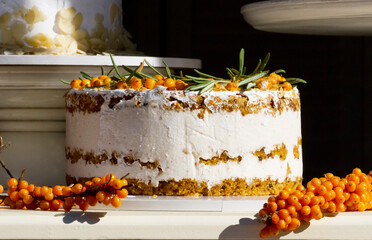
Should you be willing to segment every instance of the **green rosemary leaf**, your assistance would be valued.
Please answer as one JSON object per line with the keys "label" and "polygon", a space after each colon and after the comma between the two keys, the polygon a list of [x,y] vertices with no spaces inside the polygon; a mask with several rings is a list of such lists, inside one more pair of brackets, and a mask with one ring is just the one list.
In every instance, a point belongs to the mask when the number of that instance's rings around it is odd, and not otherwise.
{"label": "green rosemary leaf", "polygon": [[104,70],[103,66],[99,67],[101,68],[101,75],[104,75]]}
{"label": "green rosemary leaf", "polygon": [[260,68],[261,64],[262,64],[262,60],[260,58],[259,61],[256,67],[252,73],[250,75],[256,74]]}
{"label": "green rosemary leaf", "polygon": [[83,78],[91,80],[93,77],[86,73],[82,71],[80,71],[80,75],[81,74]]}
{"label": "green rosemary leaf", "polygon": [[127,84],[129,82],[132,77],[136,74],[138,69],[140,66],[139,66],[134,69],[136,70],[130,70],[132,71],[126,80]]}
{"label": "green rosemary leaf", "polygon": [[196,77],[188,75],[184,75],[188,78],[194,80],[204,81],[208,81],[209,82],[214,80],[206,78],[200,77]]}
{"label": "green rosemary leaf", "polygon": [[65,84],[70,85],[70,83],[66,81],[62,80],[60,80],[61,82]]}
{"label": "green rosemary leaf", "polygon": [[231,69],[226,67],[227,73],[231,79],[234,79],[235,75],[232,71]]}
{"label": "green rosemary leaf", "polygon": [[152,65],[145,59],[144,58],[145,63],[155,72],[161,76],[163,77],[165,76],[161,73]]}
{"label": "green rosemary leaf", "polygon": [[239,75],[238,73],[239,77],[243,72],[244,64],[244,48],[242,48],[239,55]]}
{"label": "green rosemary leaf", "polygon": [[237,69],[233,68],[229,68],[234,74],[235,75],[239,75],[240,73]]}
{"label": "green rosemary leaf", "polygon": [[201,72],[195,69],[193,70],[200,75],[202,77],[210,78],[217,79],[223,79],[218,77],[217,77],[207,74]]}
{"label": "green rosemary leaf", "polygon": [[143,77],[143,75],[142,77],[138,71],[137,73],[137,69],[140,67],[138,67],[134,70],[133,70],[130,68],[124,65],[120,66],[129,73],[131,74],[129,75],[135,76],[142,79]]}
{"label": "green rosemary leaf", "polygon": [[292,85],[296,83],[305,83],[305,84],[308,82],[300,78],[287,78],[286,80],[292,84]]}
{"label": "green rosemary leaf", "polygon": [[245,79],[238,83],[238,85],[239,87],[244,85],[250,82],[252,82],[262,77],[263,77],[268,74],[268,71],[263,71],[265,72],[258,73],[250,77]]}
{"label": "green rosemary leaf", "polygon": [[254,87],[256,87],[256,83],[253,82],[249,82],[247,85],[246,89],[250,89]]}
{"label": "green rosemary leaf", "polygon": [[185,89],[188,91],[192,91],[199,90],[205,87],[209,84],[210,84],[212,83],[208,82],[207,83],[195,85],[191,86]]}
{"label": "green rosemary leaf", "polygon": [[201,94],[205,92],[208,92],[213,89],[215,83],[213,82],[209,83],[206,87],[205,86],[202,90],[201,89],[199,94]]}
{"label": "green rosemary leaf", "polygon": [[112,54],[110,54],[111,62],[112,60],[113,67],[116,73],[120,79],[124,79],[123,78],[120,73],[115,62],[114,61]]}
{"label": "green rosemary leaf", "polygon": [[180,70],[180,75],[182,79],[184,77],[183,72],[184,71]]}
{"label": "green rosemary leaf", "polygon": [[267,53],[267,54],[264,59],[259,69],[258,68],[258,72],[260,72],[264,70],[270,58],[270,53]]}
{"label": "green rosemary leaf", "polygon": [[143,77],[142,78],[144,78],[144,77],[154,79],[156,81],[158,81],[158,79],[152,76],[141,72],[136,72]]}
{"label": "green rosemary leaf", "polygon": [[285,73],[284,74],[287,72],[283,69],[279,69],[272,72],[277,74],[281,73]]}
{"label": "green rosemary leaf", "polygon": [[244,66],[242,75],[245,75],[246,73],[246,66],[245,68]]}
{"label": "green rosemary leaf", "polygon": [[168,77],[171,78],[171,72],[169,66],[163,61],[164,66],[165,66]]}
{"label": "green rosemary leaf", "polygon": [[80,80],[84,80],[80,77],[79,78]]}
{"label": "green rosemary leaf", "polygon": [[105,75],[109,76],[112,72],[113,70],[114,72],[114,67],[112,67],[108,73]]}

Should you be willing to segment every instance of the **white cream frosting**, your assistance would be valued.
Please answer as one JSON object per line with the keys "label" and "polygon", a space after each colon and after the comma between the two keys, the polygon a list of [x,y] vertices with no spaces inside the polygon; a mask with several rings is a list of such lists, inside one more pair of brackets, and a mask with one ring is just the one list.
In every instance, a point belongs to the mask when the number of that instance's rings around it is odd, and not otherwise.
{"label": "white cream frosting", "polygon": [[[288,108],[273,115],[268,109],[263,109],[257,113],[253,113],[243,116],[239,109],[229,112],[217,108],[208,101],[216,97],[227,100],[230,96],[241,94],[248,97],[249,103],[260,104],[268,97],[272,97],[274,105],[279,103],[279,97],[284,96],[288,99],[299,94],[297,89],[285,92],[252,90],[241,93],[224,91],[206,93],[204,101],[210,112],[206,111],[203,118],[198,117],[199,110],[169,110],[166,106],[171,106],[174,102],[166,100],[170,96],[184,103],[192,104],[196,92],[168,91],[162,86],[155,89],[139,92],[131,100],[122,100],[111,109],[108,104],[112,96],[121,96],[131,90],[118,90],[92,91],[71,90],[69,94],[88,94],[104,96],[105,101],[100,111],[95,113],[67,112],[66,148],[79,149],[97,154],[116,152],[125,156],[130,155],[142,162],[157,162],[162,171],[156,169],[152,170],[142,166],[137,162],[130,164],[124,163],[123,159],[119,159],[117,165],[113,165],[108,161],[96,165],[87,163],[83,160],[73,163],[67,160],[67,174],[73,177],[89,177],[100,176],[110,173],[120,176],[130,173],[128,177],[139,179],[157,186],[159,181],[173,179],[177,181],[186,178],[208,182],[209,187],[219,184],[225,179],[245,178],[248,184],[255,178],[265,180],[269,178],[282,182],[287,178],[294,180],[302,175],[302,149],[299,145],[299,160],[294,157],[293,149],[301,138],[301,128],[300,111],[294,111]],[[280,160],[278,156],[260,161],[253,153],[264,148],[266,154],[282,143],[286,146],[288,153],[285,160]],[[225,163],[221,162],[215,165],[207,165],[199,163],[200,158],[207,159],[220,155],[224,150],[232,158],[240,156],[241,162],[229,161]],[[74,103],[67,102],[68,106]]]}
{"label": "white cream frosting", "polygon": [[130,34],[123,29],[122,24],[122,4],[121,0],[18,0],[0,0],[0,47],[9,50],[4,53],[12,53],[12,49],[18,53],[24,53],[32,52],[36,54],[66,54],[70,55],[79,54],[84,54],[87,52],[111,50],[122,50],[135,51],[135,46],[130,40]]}

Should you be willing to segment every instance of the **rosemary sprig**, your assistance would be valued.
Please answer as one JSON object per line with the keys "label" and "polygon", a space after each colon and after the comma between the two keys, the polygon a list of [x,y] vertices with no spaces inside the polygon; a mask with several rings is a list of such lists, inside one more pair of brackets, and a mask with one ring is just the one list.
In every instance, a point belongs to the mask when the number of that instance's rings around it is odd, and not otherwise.
{"label": "rosemary sprig", "polygon": [[142,79],[145,78],[151,78],[157,81],[157,80],[159,80],[154,77],[150,75],[137,71],[135,71],[130,68],[126,66],[122,65],[122,67],[123,69],[131,74],[132,73],[134,73],[134,77],[135,76]]}
{"label": "rosemary sprig", "polygon": [[304,80],[300,78],[288,78],[286,79],[288,83],[289,81],[292,85],[298,83],[306,83],[304,84],[308,83]]}
{"label": "rosemary sprig", "polygon": [[154,72],[163,77],[165,76],[153,66],[145,59],[146,60],[144,60],[148,67],[150,67]]}
{"label": "rosemary sprig", "polygon": [[70,85],[70,82],[64,81],[65,80],[60,80],[61,82],[65,84]]}
{"label": "rosemary sprig", "polygon": [[169,67],[163,60],[163,63],[166,69],[167,74],[169,78],[172,78],[171,72]]}
{"label": "rosemary sprig", "polygon": [[121,75],[121,73],[120,73],[114,60],[112,54],[110,54],[111,61],[113,65],[113,67],[117,75],[121,80],[124,79]]}
{"label": "rosemary sprig", "polygon": [[199,74],[199,76],[209,78],[218,79],[223,80],[223,78],[216,77],[208,74],[203,73],[195,69],[194,70],[195,72]]}
{"label": "rosemary sprig", "polygon": [[241,87],[246,84],[254,81],[257,80],[262,77],[266,76],[269,72],[270,71],[263,71],[265,72],[258,73],[241,81],[238,83],[238,87]]}
{"label": "rosemary sprig", "polygon": [[101,68],[101,75],[104,75],[104,70],[103,66],[99,67]]}
{"label": "rosemary sprig", "polygon": [[90,81],[93,77],[86,73],[82,71],[80,71],[80,73],[84,79],[89,79]]}

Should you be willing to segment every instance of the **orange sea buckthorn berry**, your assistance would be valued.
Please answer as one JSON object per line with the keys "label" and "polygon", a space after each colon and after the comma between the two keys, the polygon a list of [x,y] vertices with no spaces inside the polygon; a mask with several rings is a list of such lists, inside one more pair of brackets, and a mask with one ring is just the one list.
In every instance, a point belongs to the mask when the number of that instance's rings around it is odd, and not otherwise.
{"label": "orange sea buckthorn berry", "polygon": [[18,189],[26,189],[28,186],[28,182],[24,180],[21,180],[18,185]]}
{"label": "orange sea buckthorn berry", "polygon": [[15,202],[20,198],[19,193],[18,191],[15,191],[11,193],[10,196],[9,196],[12,201]]}
{"label": "orange sea buckthorn berry", "polygon": [[348,174],[346,178],[348,182],[352,181],[356,183],[354,184],[359,184],[360,182],[360,180],[358,176],[354,174]]}
{"label": "orange sea buckthorn berry", "polygon": [[165,80],[161,79],[156,82],[156,86],[164,86],[165,82]]}
{"label": "orange sea buckthorn berry", "polygon": [[101,183],[101,178],[97,177],[94,177],[91,182],[92,182],[92,185],[95,186],[99,186]]}
{"label": "orange sea buckthorn berry", "polygon": [[298,190],[295,190],[295,192],[294,190],[292,194],[296,196],[297,196],[298,200],[302,198],[304,194],[304,193]]}
{"label": "orange sea buckthorn berry", "polygon": [[26,195],[23,199],[24,204],[27,205],[31,204],[33,202],[34,198],[30,195]]}
{"label": "orange sea buckthorn berry", "polygon": [[103,202],[103,201],[105,198],[106,197],[105,192],[101,191],[98,191],[96,195],[96,198],[98,202]]}
{"label": "orange sea buckthorn berry", "polygon": [[[103,80],[107,79],[108,78],[109,78],[107,75],[102,75],[98,77],[98,79]],[[110,79],[111,79],[112,78],[110,78]]]}
{"label": "orange sea buckthorn berry", "polygon": [[363,173],[362,172],[360,168],[354,168],[352,172],[353,172],[353,174],[357,175],[355,176],[359,176]]}
{"label": "orange sea buckthorn berry", "polygon": [[343,190],[345,190],[346,186],[346,182],[340,180],[339,184],[336,186],[339,187]]}
{"label": "orange sea buckthorn berry", "polygon": [[49,201],[45,200],[41,200],[39,205],[40,209],[46,211],[44,210],[49,210],[50,206],[50,205]]}
{"label": "orange sea buckthorn berry", "polygon": [[287,91],[291,90],[292,88],[292,87],[291,83],[287,82],[284,82],[282,85],[283,89]]}
{"label": "orange sea buckthorn berry", "polygon": [[324,197],[325,196],[318,196],[319,200],[319,204],[317,205],[322,206],[326,201]]}
{"label": "orange sea buckthorn berry", "polygon": [[297,212],[296,207],[292,205],[288,205],[286,209],[288,210],[290,216],[293,217]]}
{"label": "orange sea buckthorn berry", "polygon": [[0,186],[0,194],[3,193],[4,189],[4,188],[1,184]]}
{"label": "orange sea buckthorn berry", "polygon": [[24,204],[23,200],[21,199],[20,199],[16,201],[16,208],[19,209],[23,209],[25,205]]}
{"label": "orange sea buckthorn berry", "polygon": [[311,207],[309,206],[303,206],[300,211],[301,214],[305,216],[309,215],[311,212]]}
{"label": "orange sea buckthorn berry", "polygon": [[82,79],[81,86],[82,88],[89,87],[93,86],[91,85],[91,81],[88,79],[84,79],[83,81]]}
{"label": "orange sea buckthorn berry", "polygon": [[301,224],[299,219],[295,218],[292,218],[291,222],[288,224],[288,230],[292,231],[300,227]]}
{"label": "orange sea buckthorn berry", "polygon": [[360,196],[359,195],[355,193],[351,193],[349,200],[354,204],[358,204],[360,201]]}
{"label": "orange sea buckthorn berry", "polygon": [[107,195],[102,202],[103,204],[107,206],[110,205],[111,201],[111,196]]}
{"label": "orange sea buckthorn berry", "polygon": [[350,193],[348,192],[344,192],[343,195],[346,201],[347,200],[350,198]]}
{"label": "orange sea buckthorn berry", "polygon": [[66,196],[70,196],[72,192],[72,191],[71,187],[67,186],[64,186],[62,189],[62,195]]}
{"label": "orange sea buckthorn berry", "polygon": [[185,90],[187,87],[187,83],[183,82],[185,81],[180,80],[176,80],[175,86],[177,90]]}
{"label": "orange sea buckthorn berry", "polygon": [[278,208],[277,204],[275,203],[277,202],[268,202],[268,203],[267,207],[270,212],[275,212]]}
{"label": "orange sea buckthorn berry", "polygon": [[320,201],[320,198],[317,196],[313,196],[315,197],[312,197],[310,202],[309,205],[312,206],[318,205]]}
{"label": "orange sea buckthorn berry", "polygon": [[258,213],[258,214],[261,218],[266,217],[269,213],[268,209],[264,208],[262,210],[261,208],[259,212]]}
{"label": "orange sea buckthorn berry", "polygon": [[269,237],[270,235],[270,228],[268,225],[266,226],[262,229],[261,229],[259,234],[260,238],[264,238],[262,239]]}
{"label": "orange sea buckthorn berry", "polygon": [[98,202],[95,196],[88,196],[87,195],[86,200],[90,206],[95,206],[97,203]]}
{"label": "orange sea buckthorn berry", "polygon": [[273,196],[272,196],[268,198],[268,203],[271,202],[275,202],[276,200],[277,199]]}
{"label": "orange sea buckthorn berry", "polygon": [[301,184],[297,186],[296,189],[296,190],[301,191],[301,192],[305,190],[305,187]]}
{"label": "orange sea buckthorn berry", "polygon": [[111,205],[116,208],[120,207],[121,205],[121,199],[117,196],[113,196],[111,199]]}
{"label": "orange sea buckthorn berry", "polygon": [[76,183],[78,184],[73,185],[72,189],[71,187],[73,193],[78,194],[80,194],[82,192],[83,188],[82,184]]}
{"label": "orange sea buckthorn berry", "polygon": [[280,218],[281,219],[285,219],[288,215],[289,217],[289,211],[286,209],[280,209],[277,213]]}
{"label": "orange sea buckthorn berry", "polygon": [[310,204],[311,200],[311,196],[309,196],[305,194],[302,198],[299,199],[301,200],[299,200],[302,205],[306,205]]}
{"label": "orange sea buckthorn berry", "polygon": [[63,190],[62,186],[58,185],[57,185],[53,187],[53,194],[56,195],[63,195],[63,191],[61,190]]}
{"label": "orange sea buckthorn berry", "polygon": [[334,199],[335,199],[336,195],[335,191],[333,190],[329,190],[331,191],[327,191],[327,192],[324,196],[324,197],[326,201],[330,201]]}
{"label": "orange sea buckthorn berry", "polygon": [[353,181],[348,181],[346,185],[346,188],[348,192],[354,192],[356,189],[356,183]]}
{"label": "orange sea buckthorn berry", "polygon": [[51,201],[50,202],[50,210],[55,211],[57,211],[61,206],[61,202],[59,200],[55,199]]}
{"label": "orange sea buckthorn berry", "polygon": [[287,204],[285,200],[279,199],[280,200],[276,200],[278,201],[276,202],[278,206],[278,209],[282,209],[286,208]]}
{"label": "orange sea buckthorn berry", "polygon": [[329,180],[335,175],[331,173],[327,173],[324,175],[325,177],[326,178]]}
{"label": "orange sea buckthorn berry", "polygon": [[287,225],[284,219],[280,219],[276,225],[276,227],[280,230],[284,230],[287,226]]}
{"label": "orange sea buckthorn berry", "polygon": [[139,78],[135,78],[134,76],[131,80],[131,84],[130,84],[132,89],[137,90],[138,90],[143,86],[142,84],[142,80]]}
{"label": "orange sea buckthorn berry", "polygon": [[327,188],[323,185],[321,185],[317,187],[316,190],[317,194],[321,196],[325,195],[327,191]]}
{"label": "orange sea buckthorn berry", "polygon": [[312,193],[316,192],[316,187],[310,184],[307,188],[306,191],[308,192],[312,192]]}
{"label": "orange sea buckthorn berry", "polygon": [[35,187],[35,189],[33,193],[33,196],[38,197],[42,196],[41,191],[42,188],[40,186],[36,186],[38,187]]}
{"label": "orange sea buckthorn berry", "polygon": [[23,199],[25,196],[29,195],[29,191],[27,189],[23,188],[24,189],[19,190],[19,197]]}
{"label": "orange sea buckthorn berry", "polygon": [[298,197],[292,194],[287,198],[287,202],[291,205],[295,205],[297,204],[299,200]]}
{"label": "orange sea buckthorn berry", "polygon": [[341,204],[336,204],[336,211],[339,212],[345,212],[347,208],[343,203],[339,203]]}
{"label": "orange sea buckthorn berry", "polygon": [[331,201],[330,200],[329,205],[327,209],[327,212],[332,213],[336,211],[337,210],[337,206],[335,202]]}
{"label": "orange sea buckthorn berry", "polygon": [[332,183],[333,187],[337,187],[339,185],[340,181],[340,177],[334,176],[332,177],[328,180]]}
{"label": "orange sea buckthorn berry", "polygon": [[101,82],[103,81],[98,78],[94,77],[91,79],[91,86],[100,86],[97,82],[97,85],[95,85],[96,80],[97,81],[101,81]]}
{"label": "orange sea buckthorn berry", "polygon": [[320,180],[322,184],[327,181],[327,178],[323,177],[319,178],[319,180]]}
{"label": "orange sea buckthorn berry", "polygon": [[18,185],[18,181],[14,178],[12,178],[8,180],[8,185],[9,187],[16,186]]}
{"label": "orange sea buckthorn berry", "polygon": [[318,178],[313,178],[311,181],[311,185],[315,187],[318,187],[322,184],[320,179]]}
{"label": "orange sea buckthorn berry", "polygon": [[284,219],[287,225],[290,223],[292,219],[290,215],[289,215],[284,218]]}
{"label": "orange sea buckthorn berry", "polygon": [[79,204],[79,208],[83,211],[89,210],[88,209],[89,207],[89,203],[85,200],[84,200]]}
{"label": "orange sea buckthorn berry", "polygon": [[274,213],[272,214],[270,220],[271,218],[271,224],[275,224],[278,223],[278,222],[280,219],[278,215],[276,214],[278,213]]}
{"label": "orange sea buckthorn berry", "polygon": [[225,85],[226,90],[231,91],[237,91],[238,89],[238,85],[234,82],[231,82],[227,83],[226,87]]}
{"label": "orange sea buckthorn berry", "polygon": [[118,189],[122,188],[123,184],[122,186],[122,182],[121,179],[115,179],[112,184],[112,186],[114,189]]}
{"label": "orange sea buckthorn berry", "polygon": [[29,184],[27,188],[27,190],[30,192],[28,193],[33,193],[35,189],[35,185],[33,184]]}
{"label": "orange sea buckthorn berry", "polygon": [[283,191],[280,191],[278,196],[279,196],[280,199],[284,200],[288,199],[289,195],[289,192],[285,190],[281,190]]}
{"label": "orange sea buckthorn berry", "polygon": [[81,87],[82,81],[79,79],[74,79],[76,80],[72,80],[70,84],[71,88],[80,89]]}
{"label": "orange sea buckthorn berry", "polygon": [[115,88],[120,89],[128,89],[128,84],[124,81],[120,81],[117,83],[117,87]]}
{"label": "orange sea buckthorn berry", "polygon": [[110,88],[112,80],[110,80],[112,79],[108,77],[104,79],[103,80],[103,85],[105,85],[105,88],[108,89]]}
{"label": "orange sea buckthorn berry", "polygon": [[323,182],[322,185],[326,187],[327,191],[332,190],[333,189],[333,185],[332,182],[327,180],[328,181]]}
{"label": "orange sea buckthorn berry", "polygon": [[356,186],[356,188],[355,193],[359,194],[359,195],[367,192],[368,190],[368,185],[364,182],[362,182]]}
{"label": "orange sea buckthorn berry", "polygon": [[153,77],[159,80],[163,80],[163,76],[157,74],[158,75],[156,75]]}
{"label": "orange sea buckthorn berry", "polygon": [[54,199],[54,194],[51,192],[49,192],[44,195],[42,196],[46,199],[44,200],[50,201]]}
{"label": "orange sea buckthorn berry", "polygon": [[156,85],[156,80],[155,80],[151,78],[147,78],[145,82],[145,84],[144,84],[147,89],[153,89]]}
{"label": "orange sea buckthorn berry", "polygon": [[176,83],[174,79],[170,78],[167,78],[165,81],[164,86],[167,87],[168,90],[174,90],[176,85],[174,84]]}

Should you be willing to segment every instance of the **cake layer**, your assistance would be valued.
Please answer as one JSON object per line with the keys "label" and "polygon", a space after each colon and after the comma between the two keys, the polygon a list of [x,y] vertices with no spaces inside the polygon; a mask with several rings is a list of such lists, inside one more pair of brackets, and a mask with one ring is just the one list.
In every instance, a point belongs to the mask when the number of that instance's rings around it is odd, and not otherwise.
{"label": "cake layer", "polygon": [[[200,186],[206,186],[210,190],[214,188],[225,188],[230,183],[245,182],[245,192],[253,195],[252,186],[260,182],[291,184],[298,182],[302,175],[302,156],[299,94],[297,89],[289,91],[261,91],[255,89],[243,92],[232,92],[226,91],[205,93],[200,95],[196,92],[168,91],[163,86],[145,91],[123,90],[70,90],[66,97],[67,119],[66,153],[67,161],[67,174],[70,179],[88,178],[112,173],[121,177],[129,173],[128,178],[136,182],[136,186],[145,186],[158,194],[163,183],[178,184],[185,182],[193,182]],[[267,191],[257,191],[256,194],[267,194]],[[133,189],[133,193],[145,193],[142,191]],[[198,194],[205,194],[204,190]]]}
{"label": "cake layer", "polygon": [[15,0],[11,1],[5,0],[0,0],[0,51],[6,54],[66,54],[70,55],[102,52],[108,50],[120,51],[118,50],[135,51],[135,46],[130,40],[130,35],[122,26],[122,2],[119,0],[77,0]]}

